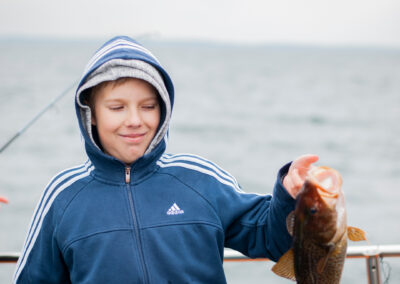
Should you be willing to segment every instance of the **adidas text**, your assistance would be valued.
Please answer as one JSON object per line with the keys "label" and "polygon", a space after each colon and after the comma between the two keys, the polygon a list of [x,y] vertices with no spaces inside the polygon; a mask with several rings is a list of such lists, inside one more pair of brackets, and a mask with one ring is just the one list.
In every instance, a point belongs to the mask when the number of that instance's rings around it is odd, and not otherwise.
{"label": "adidas text", "polygon": [[175,215],[184,214],[184,210],[181,210],[175,202],[169,209],[167,212],[167,215]]}

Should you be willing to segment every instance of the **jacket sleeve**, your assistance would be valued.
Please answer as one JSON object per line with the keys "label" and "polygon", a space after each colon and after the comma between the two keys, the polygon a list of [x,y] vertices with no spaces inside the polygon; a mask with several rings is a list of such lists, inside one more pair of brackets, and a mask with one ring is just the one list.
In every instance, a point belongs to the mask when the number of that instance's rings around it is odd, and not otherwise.
{"label": "jacket sleeve", "polygon": [[46,206],[38,206],[35,213],[25,241],[24,247],[18,262],[14,277],[14,283],[70,283],[68,275],[68,271],[65,265],[55,237],[56,233],[55,224],[56,216],[53,203],[52,208],[46,212]]}
{"label": "jacket sleeve", "polygon": [[267,257],[275,261],[291,247],[292,243],[292,238],[287,231],[286,222],[287,215],[294,210],[296,201],[290,196],[282,184],[282,179],[286,174],[290,164],[286,164],[279,172],[273,191],[273,195],[261,195],[241,193],[225,190],[223,195],[229,195],[225,201],[219,200],[219,210],[222,222],[225,229],[225,246],[237,250],[246,255],[252,258],[261,257]]}

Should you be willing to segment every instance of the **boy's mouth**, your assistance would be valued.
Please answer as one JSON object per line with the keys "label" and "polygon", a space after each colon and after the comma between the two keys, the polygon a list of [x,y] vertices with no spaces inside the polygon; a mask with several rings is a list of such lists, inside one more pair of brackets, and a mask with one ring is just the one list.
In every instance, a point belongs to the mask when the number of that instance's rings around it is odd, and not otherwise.
{"label": "boy's mouth", "polygon": [[138,143],[142,142],[144,138],[146,133],[133,133],[131,134],[121,134],[120,136],[126,141],[132,143]]}

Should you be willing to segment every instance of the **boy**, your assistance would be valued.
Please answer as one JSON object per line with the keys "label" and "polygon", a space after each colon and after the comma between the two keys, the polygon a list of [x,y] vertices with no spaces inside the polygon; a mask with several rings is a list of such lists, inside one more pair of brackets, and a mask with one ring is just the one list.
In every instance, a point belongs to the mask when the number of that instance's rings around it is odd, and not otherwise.
{"label": "boy", "polygon": [[171,155],[165,153],[166,139],[174,98],[173,84],[167,73],[149,51],[128,37],[116,37],[104,44],[95,54],[87,66],[76,93],[75,104],[80,128],[85,141],[85,146],[89,159],[84,165],[66,170],[55,177],[46,188],[34,215],[14,277],[16,283],[226,283],[223,267],[223,246],[235,249],[251,257],[266,257],[276,260],[291,246],[291,239],[286,229],[286,217],[294,208],[296,194],[304,182],[305,174],[318,157],[311,155],[303,156],[281,169],[274,190],[274,196],[268,195],[264,196],[244,193],[234,178],[211,162],[200,157],[187,154]]}

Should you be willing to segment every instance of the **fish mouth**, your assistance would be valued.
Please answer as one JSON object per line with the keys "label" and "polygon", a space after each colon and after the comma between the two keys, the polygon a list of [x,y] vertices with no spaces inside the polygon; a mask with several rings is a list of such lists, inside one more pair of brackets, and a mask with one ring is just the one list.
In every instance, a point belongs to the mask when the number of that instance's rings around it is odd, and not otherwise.
{"label": "fish mouth", "polygon": [[320,197],[325,201],[325,203],[331,207],[335,206],[336,201],[339,196],[342,183],[342,179],[339,173],[335,170],[331,168],[327,167],[315,167],[309,171],[308,176],[309,180],[314,184]]}

